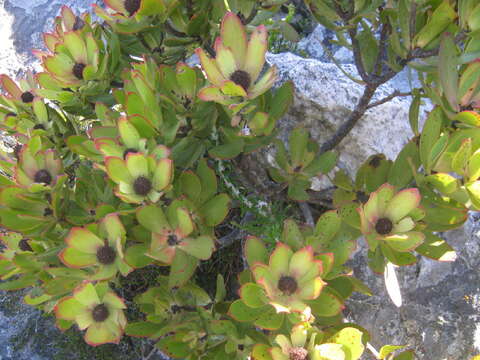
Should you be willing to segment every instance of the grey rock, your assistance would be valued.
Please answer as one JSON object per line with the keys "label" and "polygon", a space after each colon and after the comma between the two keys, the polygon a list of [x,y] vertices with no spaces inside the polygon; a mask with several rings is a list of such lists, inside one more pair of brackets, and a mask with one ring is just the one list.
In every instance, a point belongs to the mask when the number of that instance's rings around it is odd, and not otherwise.
{"label": "grey rock", "polygon": [[[298,48],[304,51],[311,58],[330,63],[332,62],[331,55],[341,64],[352,64],[354,63],[352,51],[344,47],[341,47],[330,42],[331,40],[335,39],[335,33],[321,25],[317,25],[313,32],[299,42]],[[390,86],[402,92],[407,92],[416,87],[420,87],[420,83],[416,71],[410,68],[406,68],[396,76],[388,82]],[[327,52],[323,51],[325,47],[328,51]]]}
{"label": "grey rock", "polygon": [[[295,100],[287,115],[278,123],[282,135],[285,139],[289,131],[300,124],[310,130],[312,137],[321,144],[331,137],[339,125],[343,123],[362,95],[364,87],[349,79],[341,72],[335,64],[321,62],[314,59],[305,59],[290,53],[268,54],[267,61],[272,65],[276,65],[279,71],[280,82],[293,80],[295,87]],[[352,131],[337,148],[340,155],[339,166],[352,175],[368,156],[378,153],[383,153],[390,159],[394,159],[405,144],[413,136],[408,121],[409,102],[408,98],[396,98],[391,101],[369,110]],[[394,90],[389,84],[379,87],[375,96],[374,101],[391,94]],[[344,64],[344,70],[358,78],[355,67],[350,64]],[[322,182],[314,182],[314,187],[317,191]]]}

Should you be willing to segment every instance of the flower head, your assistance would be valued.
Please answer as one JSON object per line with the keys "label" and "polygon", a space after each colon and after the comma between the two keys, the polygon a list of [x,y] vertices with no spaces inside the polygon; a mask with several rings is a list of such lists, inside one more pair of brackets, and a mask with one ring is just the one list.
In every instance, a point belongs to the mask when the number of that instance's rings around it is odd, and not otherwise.
{"label": "flower head", "polygon": [[214,101],[224,104],[231,104],[235,102],[231,97],[242,97],[248,99],[252,99],[264,93],[272,86],[276,79],[276,68],[272,67],[261,77],[259,77],[265,62],[265,56],[267,49],[267,32],[265,26],[261,25],[254,30],[248,42],[245,28],[240,19],[234,13],[230,12],[225,15],[221,25],[221,35],[215,42],[216,58],[212,59],[200,48],[195,51],[199,57],[202,67],[212,85],[204,88],[200,91],[199,96],[203,101]]}
{"label": "flower head", "polygon": [[204,260],[209,259],[215,247],[213,239],[209,236],[191,236],[194,231],[195,226],[187,208],[177,207],[175,202],[170,205],[166,216],[161,209],[153,205],[140,208],[137,212],[137,217],[140,223],[146,228],[152,232],[152,237],[150,249],[146,255],[166,264],[171,264],[175,258],[176,252],[179,249],[199,259]]}
{"label": "flower head", "polygon": [[62,164],[61,160],[55,158],[56,153],[53,149],[44,150],[40,150],[35,153],[32,153],[29,145],[24,145],[20,151],[18,164],[15,169],[15,179],[18,184],[22,186],[29,187],[34,184],[42,184],[47,187],[55,185],[62,171]]}
{"label": "flower head", "polygon": [[126,277],[133,269],[125,262],[123,248],[125,241],[125,230],[117,214],[111,213],[104,217],[100,222],[98,228],[98,235],[88,228],[76,227],[72,228],[65,240],[67,247],[59,253],[59,257],[64,264],[69,267],[76,268],[96,267],[97,271],[91,278],[93,280],[100,280],[112,278],[119,271]]}
{"label": "flower head", "polygon": [[84,282],[73,291],[73,296],[68,296],[61,299],[55,307],[55,312],[57,319],[73,321],[77,324],[80,330],[87,330],[85,334],[85,341],[90,345],[95,346],[107,343],[119,343],[121,337],[127,322],[123,311],[126,307],[122,299],[109,289],[107,284],[101,283],[94,285],[90,282]]}
{"label": "flower head", "polygon": [[253,266],[252,271],[256,282],[263,287],[271,305],[279,312],[304,312],[308,307],[304,300],[311,300],[315,299],[319,296],[324,284],[320,276],[322,272],[322,261],[314,259],[312,246],[305,247],[294,253],[288,246],[282,243],[278,243],[270,258],[268,265],[258,263]]}
{"label": "flower head", "polygon": [[371,250],[375,250],[380,241],[384,241],[395,250],[400,251],[408,251],[412,250],[423,242],[424,238],[424,234],[414,230],[416,225],[415,220],[418,220],[418,214],[421,197],[418,189],[414,188],[406,189],[399,192],[395,193],[394,187],[388,184],[384,184],[376,191],[371,194],[369,200],[362,206],[358,210],[361,220],[361,230],[366,238]]}
{"label": "flower head", "polygon": [[47,72],[51,74],[57,81],[67,87],[80,86],[87,80],[93,79],[99,68],[99,48],[92,34],[93,33],[82,34],[76,31],[64,32],[63,41],[55,45],[55,53],[52,55],[42,56],[43,66]]}
{"label": "flower head", "polygon": [[159,160],[153,155],[149,156],[131,151],[123,154],[125,154],[125,160],[118,157],[107,157],[105,161],[108,175],[118,185],[115,192],[118,197],[127,202],[132,203],[140,203],[147,200],[153,202],[157,202],[160,198],[163,192],[170,184],[173,174],[173,164],[172,160],[165,158]]}

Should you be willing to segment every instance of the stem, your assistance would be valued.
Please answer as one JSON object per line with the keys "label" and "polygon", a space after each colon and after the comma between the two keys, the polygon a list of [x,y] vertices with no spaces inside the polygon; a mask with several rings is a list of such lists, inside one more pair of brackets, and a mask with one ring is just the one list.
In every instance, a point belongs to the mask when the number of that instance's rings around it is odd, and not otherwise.
{"label": "stem", "polygon": [[405,93],[400,92],[397,90],[396,90],[391,94],[382,99],[372,103],[367,106],[367,109],[371,109],[372,108],[383,104],[389,101],[390,101],[396,97],[401,97],[410,96],[413,94],[410,92],[403,92]]}
{"label": "stem", "polygon": [[363,94],[356,106],[349,116],[346,122],[341,125],[337,130],[333,136],[322,145],[320,149],[320,153],[323,153],[333,149],[344,139],[353,128],[361,117],[362,117],[367,109],[370,102],[378,86],[367,85],[364,90]]}

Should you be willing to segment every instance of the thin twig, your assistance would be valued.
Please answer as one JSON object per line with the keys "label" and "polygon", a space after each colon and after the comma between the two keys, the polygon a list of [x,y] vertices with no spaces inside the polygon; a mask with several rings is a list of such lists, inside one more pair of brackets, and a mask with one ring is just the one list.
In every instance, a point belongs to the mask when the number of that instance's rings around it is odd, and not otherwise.
{"label": "thin twig", "polygon": [[313,227],[315,225],[312,213],[308,203],[304,202],[300,202],[299,205],[304,217],[307,224],[308,225]]}
{"label": "thin twig", "polygon": [[157,354],[158,349],[154,346],[150,352],[145,358],[144,356],[142,360],[149,360],[156,352]]}
{"label": "thin twig", "polygon": [[372,108],[383,104],[390,101],[395,98],[397,97],[401,97],[410,96],[413,94],[410,92],[401,92],[397,90],[396,89],[393,93],[385,97],[384,98],[372,103],[367,106],[367,109],[371,109]]}
{"label": "thin twig", "polygon": [[334,135],[321,146],[320,151],[322,153],[329,151],[336,147],[348,134],[358,121],[364,114],[378,86],[367,85],[362,96],[352,112],[350,114],[348,118],[337,130]]}

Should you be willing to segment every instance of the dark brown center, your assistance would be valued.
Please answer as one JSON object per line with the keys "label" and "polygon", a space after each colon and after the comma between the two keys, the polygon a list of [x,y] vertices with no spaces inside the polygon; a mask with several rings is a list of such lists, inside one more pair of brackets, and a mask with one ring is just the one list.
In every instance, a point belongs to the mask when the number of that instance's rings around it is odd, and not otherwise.
{"label": "dark brown center", "polygon": [[34,97],[34,96],[31,92],[27,91],[23,93],[22,92],[21,99],[23,103],[29,103],[33,101]]}
{"label": "dark brown center", "polygon": [[381,156],[376,155],[369,161],[369,165],[373,167],[373,168],[377,168],[380,165],[382,158]]}
{"label": "dark brown center", "polygon": [[308,352],[305,348],[301,347],[294,347],[296,348],[291,348],[289,351],[289,360],[307,360],[309,359]]}
{"label": "dark brown center", "polygon": [[369,199],[369,197],[365,192],[361,191],[357,191],[356,193],[356,197],[359,202],[363,204],[365,204]]}
{"label": "dark brown center", "polygon": [[381,218],[379,219],[378,219],[375,225],[375,229],[378,234],[383,235],[389,234],[392,231],[393,225],[391,220],[387,218]]}
{"label": "dark brown center", "polygon": [[125,0],[124,2],[124,6],[127,11],[131,17],[134,13],[136,13],[140,7],[141,3],[141,0]]}
{"label": "dark brown center", "polygon": [[179,242],[177,236],[174,234],[170,234],[168,237],[167,242],[169,246],[174,246],[178,244]]}
{"label": "dark brown center", "polygon": [[45,130],[45,128],[43,124],[36,124],[33,128],[34,130],[39,129]]}
{"label": "dark brown center", "polygon": [[80,80],[83,80],[83,73],[86,66],[85,64],[80,63],[76,63],[73,67],[72,71],[75,77]]}
{"label": "dark brown center", "polygon": [[295,293],[298,287],[296,280],[293,277],[289,276],[282,276],[279,281],[278,284],[278,289],[287,295],[291,295],[291,294]]}
{"label": "dark brown center", "polygon": [[7,117],[11,117],[9,116],[13,117],[17,116],[17,114],[13,112],[9,112],[4,116]]}
{"label": "dark brown center", "polygon": [[123,155],[123,159],[126,159],[126,156],[131,153],[138,153],[138,150],[132,148],[128,148],[124,151]]}
{"label": "dark brown center", "polygon": [[136,194],[141,196],[145,196],[149,193],[152,188],[152,184],[150,180],[144,176],[140,176],[135,180],[133,184],[133,188]]}
{"label": "dark brown center", "polygon": [[85,22],[78,16],[77,15],[73,26],[72,29],[75,31],[82,29],[85,25]]}
{"label": "dark brown center", "polygon": [[230,76],[230,80],[234,82],[235,84],[240,85],[246,92],[250,86],[251,82],[250,74],[245,71],[241,70],[237,70]]}
{"label": "dark brown center", "polygon": [[25,238],[21,240],[20,240],[18,244],[19,249],[23,251],[28,251],[32,252],[33,250],[30,245],[27,238],[26,240]]}
{"label": "dark brown center", "polygon": [[42,183],[48,185],[52,182],[52,177],[48,170],[44,169],[41,169],[36,172],[34,176],[34,182],[37,183]]}
{"label": "dark brown center", "polygon": [[92,312],[92,316],[95,322],[101,322],[105,321],[108,317],[109,315],[109,311],[106,305],[102,304],[98,304],[100,305],[96,305]]}
{"label": "dark brown center", "polygon": [[53,211],[52,209],[47,207],[47,208],[44,209],[43,217],[44,216],[49,216],[53,215]]}
{"label": "dark brown center", "polygon": [[107,265],[112,264],[115,260],[116,256],[116,252],[115,251],[112,247],[108,245],[104,245],[97,250],[96,256],[98,261],[102,264]]}

